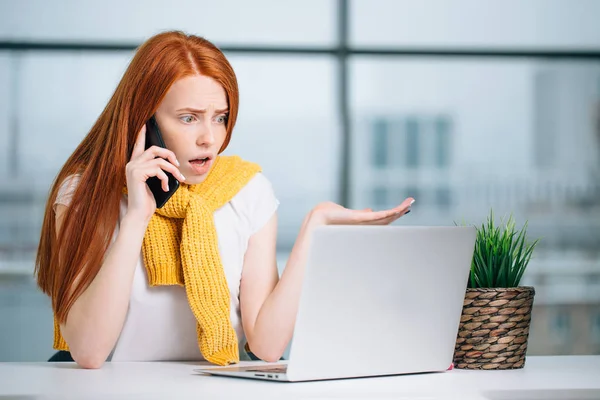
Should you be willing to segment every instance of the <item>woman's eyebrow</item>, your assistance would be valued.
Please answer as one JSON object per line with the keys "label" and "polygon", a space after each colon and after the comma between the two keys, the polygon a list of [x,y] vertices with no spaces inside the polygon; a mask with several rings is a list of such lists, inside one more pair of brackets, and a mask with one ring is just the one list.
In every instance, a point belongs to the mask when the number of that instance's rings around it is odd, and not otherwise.
{"label": "woman's eyebrow", "polygon": [[[184,107],[186,108],[182,108],[175,111],[177,112],[186,111],[199,114],[204,114],[206,113],[206,109],[197,109],[188,107]],[[228,108],[224,108],[224,109],[215,110],[215,113],[221,114],[222,113],[228,112],[229,110]]]}

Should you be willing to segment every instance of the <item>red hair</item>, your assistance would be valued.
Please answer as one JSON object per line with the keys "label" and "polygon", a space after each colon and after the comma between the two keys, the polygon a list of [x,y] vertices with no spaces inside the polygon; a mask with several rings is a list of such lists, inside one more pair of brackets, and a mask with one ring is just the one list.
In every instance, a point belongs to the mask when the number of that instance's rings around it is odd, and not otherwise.
{"label": "red hair", "polygon": [[[71,307],[99,272],[119,217],[119,207],[123,189],[126,183],[125,168],[131,156],[134,143],[141,128],[154,113],[173,83],[182,77],[199,74],[213,78],[223,87],[226,93],[229,109],[226,138],[220,152],[227,148],[237,116],[239,99],[237,80],[233,69],[221,51],[213,44],[202,38],[176,31],[170,31],[153,36],[139,47],[110,100],[90,131],[66,162],[54,181],[46,206],[36,260],[35,271],[39,287],[51,298],[52,306],[58,321],[64,322]],[[53,207],[60,184],[72,174],[81,174],[79,183],[75,191],[58,235]]]}

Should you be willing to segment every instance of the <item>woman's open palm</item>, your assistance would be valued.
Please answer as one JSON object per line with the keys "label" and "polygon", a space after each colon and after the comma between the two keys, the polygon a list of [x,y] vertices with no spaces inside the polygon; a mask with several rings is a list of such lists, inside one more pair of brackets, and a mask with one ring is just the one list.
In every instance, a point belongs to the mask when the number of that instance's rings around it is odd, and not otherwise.
{"label": "woman's open palm", "polygon": [[372,211],[371,209],[357,210],[347,208],[332,202],[325,202],[318,205],[313,211],[313,216],[321,223],[327,225],[388,225],[401,217],[409,211],[414,199],[409,197],[396,207],[387,210],[377,211]]}

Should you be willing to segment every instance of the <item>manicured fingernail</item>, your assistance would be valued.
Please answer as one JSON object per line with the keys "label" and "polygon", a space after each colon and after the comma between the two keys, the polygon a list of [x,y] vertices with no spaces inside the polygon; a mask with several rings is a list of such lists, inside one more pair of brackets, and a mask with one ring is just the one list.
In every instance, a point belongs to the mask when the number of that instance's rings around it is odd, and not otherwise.
{"label": "manicured fingernail", "polygon": [[183,180],[186,180],[185,176],[182,174],[180,174]]}
{"label": "manicured fingernail", "polygon": [[416,201],[413,199],[410,204],[411,205]]}
{"label": "manicured fingernail", "polygon": [[177,166],[180,166],[180,164],[178,160],[176,159],[175,159]]}

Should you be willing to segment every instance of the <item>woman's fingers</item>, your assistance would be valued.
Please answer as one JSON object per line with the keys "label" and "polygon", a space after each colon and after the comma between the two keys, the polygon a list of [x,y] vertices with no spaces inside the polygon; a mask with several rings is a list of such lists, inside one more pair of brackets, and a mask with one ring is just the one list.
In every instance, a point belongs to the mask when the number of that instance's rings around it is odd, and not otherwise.
{"label": "woman's fingers", "polygon": [[376,211],[359,211],[354,213],[354,217],[356,221],[360,223],[377,221],[392,218],[402,213],[403,212],[395,209],[390,210]]}
{"label": "woman's fingers", "polygon": [[169,190],[169,179],[165,172],[165,171],[170,173],[177,179],[182,182],[184,182],[185,178],[177,168],[173,165],[167,161],[161,158],[157,158],[142,166],[140,166],[140,172],[145,175],[145,180],[150,177],[155,176],[161,180],[161,186],[165,192]]}
{"label": "woman's fingers", "polygon": [[355,217],[358,223],[365,224],[373,224],[377,223],[384,224],[388,224],[394,221],[404,215],[409,211],[411,206],[414,202],[415,199],[409,198],[404,201],[398,206],[392,209],[374,212],[370,211],[356,211]]}
{"label": "woman's fingers", "polygon": [[142,127],[134,144],[131,159],[133,159],[140,156],[144,151],[145,143],[146,126],[145,123],[143,127]]}
{"label": "woman's fingers", "polygon": [[325,203],[318,206],[317,209],[323,217],[327,224],[388,224],[399,218],[407,212],[414,201],[412,198],[407,198],[399,205],[391,209],[379,211],[373,211],[369,208],[359,210],[349,209],[333,203]]}
{"label": "woman's fingers", "polygon": [[139,133],[133,148],[131,160],[137,159],[136,161],[142,162],[151,160],[157,158],[167,159],[172,164],[179,167],[180,164],[176,157],[175,153],[165,148],[156,146],[152,146],[145,150],[146,132],[146,126],[145,123]]}
{"label": "woman's fingers", "polygon": [[398,214],[393,216],[375,220],[370,220],[358,223],[360,225],[388,225],[395,221],[404,215],[405,214]]}
{"label": "woman's fingers", "polygon": [[175,155],[175,153],[168,149],[156,146],[152,146],[145,151],[140,157],[140,161],[148,161],[154,159],[158,157],[167,160],[176,166],[180,166],[180,165]]}
{"label": "woman's fingers", "polygon": [[155,169],[154,175],[161,180],[161,186],[164,191],[167,192],[169,191],[169,181],[168,177],[163,170],[159,167]]}
{"label": "woman's fingers", "polygon": [[173,176],[181,182],[185,182],[185,178],[178,168],[176,167],[171,163],[161,158],[157,158],[152,161],[152,162],[159,166],[162,170],[170,172]]}
{"label": "woman's fingers", "polygon": [[362,223],[360,224],[363,225],[388,225],[392,223],[403,216],[404,215],[406,215],[409,211],[407,210],[406,212],[402,212],[397,214],[394,214],[393,216],[377,220],[373,220]]}

